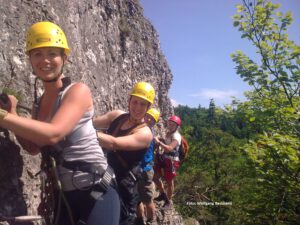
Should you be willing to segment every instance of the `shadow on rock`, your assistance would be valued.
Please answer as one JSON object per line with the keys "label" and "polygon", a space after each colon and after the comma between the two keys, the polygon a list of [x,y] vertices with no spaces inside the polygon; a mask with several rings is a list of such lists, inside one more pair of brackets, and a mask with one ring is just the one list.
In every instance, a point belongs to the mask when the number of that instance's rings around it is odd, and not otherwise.
{"label": "shadow on rock", "polygon": [[1,130],[0,137],[0,203],[0,224],[19,224],[26,225],[33,224],[30,222],[25,222],[19,223],[12,221],[7,221],[6,223],[4,218],[27,215],[27,208],[25,200],[23,194],[23,183],[20,178],[21,178],[23,170],[23,162],[22,157],[20,154],[20,149],[18,145],[17,145],[9,139],[9,134],[5,130]]}

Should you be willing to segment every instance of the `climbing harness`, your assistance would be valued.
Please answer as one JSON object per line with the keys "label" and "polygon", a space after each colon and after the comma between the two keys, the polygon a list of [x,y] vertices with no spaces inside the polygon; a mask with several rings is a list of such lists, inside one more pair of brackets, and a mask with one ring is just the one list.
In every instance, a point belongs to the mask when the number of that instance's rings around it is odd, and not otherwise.
{"label": "climbing harness", "polygon": [[[62,204],[66,207],[71,224],[76,225],[75,224],[70,206],[64,194],[64,190],[73,189],[83,191],[87,190],[91,190],[91,196],[96,200],[99,195],[98,192],[105,193],[110,186],[116,188],[116,183],[115,179],[114,172],[111,167],[108,166],[106,170],[104,170],[100,167],[93,165],[93,164],[81,161],[74,161],[70,162],[61,160],[61,156],[55,150],[52,146],[48,146],[43,148],[42,155],[42,168],[45,175],[42,187],[42,200],[40,213],[45,219],[47,225],[58,224],[59,218],[60,213]],[[58,177],[57,170],[60,166],[68,169],[73,171],[73,178],[76,178],[76,174],[83,173],[88,173],[92,178],[89,186],[82,187],[77,185],[74,179],[72,183],[66,182]],[[56,215],[53,214],[55,210]],[[55,196],[55,192],[57,193]]]}
{"label": "climbing harness", "polygon": [[[99,196],[106,192],[110,186],[115,187],[115,179],[113,170],[109,166],[105,169],[100,166],[80,160],[68,161],[63,158],[63,153],[62,149],[67,148],[71,145],[71,141],[67,137],[55,146],[46,146],[41,149],[42,157],[42,166],[41,164],[42,171],[41,173],[44,178],[42,184],[42,192],[41,215],[46,217],[47,225],[54,224],[55,225],[59,223],[61,214],[64,205],[71,225],[75,225],[74,216],[72,213],[71,206],[66,197],[66,191],[90,191],[89,193],[93,200],[97,200]],[[71,84],[71,80],[66,77],[61,80],[63,80],[63,86],[60,97],[57,100],[59,105],[65,90]],[[80,220],[83,225],[89,216],[89,211],[85,212],[82,212]],[[37,96],[35,96],[36,113],[38,112],[39,106]],[[63,171],[63,177],[61,175]]]}

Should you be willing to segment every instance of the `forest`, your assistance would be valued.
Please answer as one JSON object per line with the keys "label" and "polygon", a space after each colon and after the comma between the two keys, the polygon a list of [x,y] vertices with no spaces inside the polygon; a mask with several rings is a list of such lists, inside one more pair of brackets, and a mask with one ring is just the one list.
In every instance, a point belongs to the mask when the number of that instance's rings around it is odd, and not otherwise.
{"label": "forest", "polygon": [[185,218],[194,218],[202,224],[224,224],[265,225],[270,224],[283,225],[299,224],[300,218],[300,46],[290,39],[287,30],[293,21],[292,13],[280,13],[280,5],[270,1],[260,0],[253,1],[243,0],[243,4],[237,5],[237,14],[233,16],[233,25],[241,32],[241,38],[247,39],[256,49],[257,56],[253,60],[241,51],[234,52],[231,56],[236,65],[236,74],[251,87],[251,91],[245,92],[246,100],[242,102],[237,99],[233,99],[231,104],[221,107],[217,107],[212,98],[208,108],[201,107],[195,108],[180,105],[175,108],[175,113],[181,117],[183,124],[180,131],[189,142],[190,148],[188,155],[181,167],[176,181],[175,206]]}

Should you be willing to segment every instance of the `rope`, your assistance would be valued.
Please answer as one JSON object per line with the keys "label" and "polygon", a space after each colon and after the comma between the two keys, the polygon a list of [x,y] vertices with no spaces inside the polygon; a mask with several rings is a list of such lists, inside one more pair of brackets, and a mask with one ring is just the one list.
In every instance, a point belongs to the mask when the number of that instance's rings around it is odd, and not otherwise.
{"label": "rope", "polygon": [[56,168],[56,163],[55,159],[51,156],[50,155],[50,160],[52,171],[53,172],[56,183],[56,184],[58,191],[58,203],[57,216],[55,220],[55,225],[57,225],[61,209],[61,203],[62,199],[66,207],[70,221],[72,225],[75,225],[74,219],[72,213],[71,208],[64,194],[61,183],[58,176]]}

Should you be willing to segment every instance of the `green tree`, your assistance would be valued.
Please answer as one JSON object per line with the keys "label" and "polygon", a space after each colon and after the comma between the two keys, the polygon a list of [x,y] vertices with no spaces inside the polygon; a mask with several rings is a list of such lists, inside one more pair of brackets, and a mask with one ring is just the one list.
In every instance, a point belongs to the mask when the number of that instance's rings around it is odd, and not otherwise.
{"label": "green tree", "polygon": [[[242,38],[246,38],[256,47],[258,55],[257,59],[251,59],[239,50],[232,55],[233,60],[237,65],[237,72],[254,90],[246,94],[249,101],[240,104],[239,109],[244,115],[247,122],[251,127],[252,133],[258,133],[251,136],[252,140],[244,147],[256,168],[256,186],[255,191],[250,191],[244,199],[239,199],[245,204],[251,206],[245,211],[254,218],[242,223],[247,224],[297,224],[300,218],[299,199],[295,195],[300,193],[299,181],[300,165],[300,144],[299,140],[300,134],[299,118],[300,90],[300,47],[288,38],[287,29],[293,20],[290,12],[284,14],[278,11],[279,5],[265,0],[243,0],[243,4],[237,6],[238,12],[234,17],[234,26],[238,27],[242,34]],[[252,203],[255,198],[255,204]]]}
{"label": "green tree", "polygon": [[[237,65],[237,73],[254,88],[254,92],[248,94],[250,100],[256,103],[251,105],[251,110],[258,112],[260,116],[263,114],[264,119],[271,116],[272,120],[263,121],[272,130],[277,129],[281,131],[296,133],[299,135],[299,131],[294,123],[299,119],[300,85],[299,81],[300,79],[300,47],[292,41],[288,39],[287,29],[293,20],[291,12],[284,14],[276,11],[280,5],[274,4],[270,1],[260,0],[255,1],[243,0],[244,5],[237,5],[239,14],[234,15],[234,26],[238,27],[242,34],[242,38],[246,38],[256,47],[258,55],[256,60],[250,58],[240,51],[235,52],[232,56],[233,60]],[[252,121],[258,117],[253,114]],[[266,125],[263,130],[268,130]],[[295,126],[290,130],[292,124]]]}
{"label": "green tree", "polygon": [[217,125],[216,109],[216,107],[213,99],[211,99],[209,104],[208,113],[207,120],[208,124],[212,127],[216,127]]}
{"label": "green tree", "polygon": [[244,110],[239,107],[240,103],[239,101],[235,100],[233,100],[231,104],[225,106],[223,111],[220,117],[220,127],[222,131],[227,132],[231,134],[235,137],[240,139],[249,138],[251,135],[251,131],[249,128],[249,124],[245,118],[246,115]]}
{"label": "green tree", "polygon": [[199,106],[198,108],[191,108],[187,106],[185,106],[179,105],[179,106],[175,108],[175,114],[179,116],[182,120],[182,128],[186,129],[186,125],[187,125],[191,126],[186,130],[188,131],[184,131],[184,134],[189,136],[189,141],[198,142],[202,139],[202,131],[203,127],[207,127],[207,119],[208,113],[207,109]]}
{"label": "green tree", "polygon": [[[184,216],[196,218],[200,223],[209,224],[233,224],[228,222],[233,210],[239,209],[239,206],[234,202],[235,194],[239,188],[239,182],[243,183],[245,172],[246,159],[239,147],[242,145],[243,141],[237,139],[228,133],[222,131],[217,128],[205,128],[203,131],[203,141],[196,143],[192,143],[188,159],[185,163],[185,167],[184,171],[181,170],[176,182],[176,189],[175,202]],[[229,204],[227,205],[218,205],[219,202]]]}
{"label": "green tree", "polygon": [[[192,217],[205,224],[232,224],[237,214],[244,218],[246,215],[241,212],[241,208],[237,203],[238,195],[241,184],[246,184],[250,183],[246,188],[250,186],[251,182],[242,182],[246,178],[251,179],[253,174],[253,168],[249,168],[247,156],[240,147],[246,141],[243,139],[238,139],[231,134],[232,128],[225,131],[220,129],[222,122],[225,117],[228,124],[235,124],[235,116],[228,117],[229,112],[220,109],[213,104],[207,109],[199,108],[197,109],[179,106],[175,109],[175,113],[183,117],[181,132],[185,134],[188,138],[190,146],[190,150],[186,160],[180,169],[178,178],[176,180],[176,188],[175,203],[182,214],[186,217]],[[201,139],[195,139],[190,137],[191,131],[196,131],[201,129]],[[195,122],[201,114],[202,119],[201,124]],[[217,205],[218,202],[225,202],[231,205]],[[234,116],[234,110],[230,112]]]}

